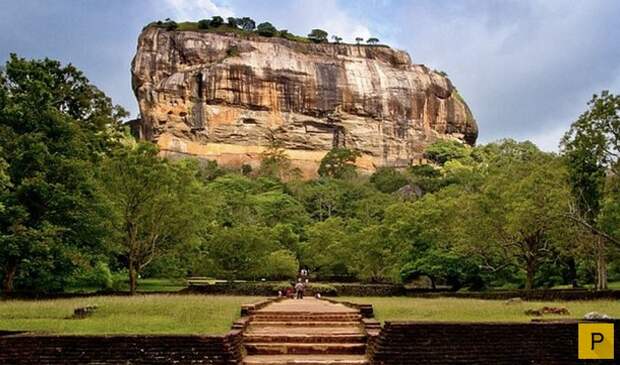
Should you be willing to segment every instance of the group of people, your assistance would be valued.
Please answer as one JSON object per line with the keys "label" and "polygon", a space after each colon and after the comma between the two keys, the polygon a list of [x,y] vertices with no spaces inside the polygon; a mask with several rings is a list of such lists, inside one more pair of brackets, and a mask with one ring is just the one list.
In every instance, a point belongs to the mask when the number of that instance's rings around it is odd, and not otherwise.
{"label": "group of people", "polygon": [[[301,269],[296,283],[293,283],[291,287],[287,288],[285,296],[289,298],[302,299],[304,298],[304,293],[306,289],[309,284],[308,273],[308,269]],[[279,295],[282,296],[282,292],[279,292]]]}

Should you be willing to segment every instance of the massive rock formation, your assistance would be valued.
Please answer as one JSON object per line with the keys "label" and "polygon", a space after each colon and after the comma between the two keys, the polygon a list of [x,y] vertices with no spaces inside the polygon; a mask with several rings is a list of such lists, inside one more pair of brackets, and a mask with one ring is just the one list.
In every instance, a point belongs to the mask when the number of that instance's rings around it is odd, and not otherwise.
{"label": "massive rock formation", "polygon": [[343,146],[358,150],[363,155],[356,161],[360,169],[371,171],[380,166],[404,166],[420,162],[424,147],[439,138],[453,138],[474,145],[477,135],[477,126],[468,107],[447,78],[423,65],[412,64],[408,53],[387,47],[343,44],[313,44],[289,41],[285,39],[191,31],[170,31],[152,26],[146,28],[139,37],[137,53],[132,63],[133,87],[139,103],[141,116],[139,127],[142,137],[158,142],[163,155],[188,155],[215,160],[226,166],[259,165],[262,152],[276,141],[284,147],[294,166],[301,168],[306,178],[314,175],[322,157],[334,146]]}

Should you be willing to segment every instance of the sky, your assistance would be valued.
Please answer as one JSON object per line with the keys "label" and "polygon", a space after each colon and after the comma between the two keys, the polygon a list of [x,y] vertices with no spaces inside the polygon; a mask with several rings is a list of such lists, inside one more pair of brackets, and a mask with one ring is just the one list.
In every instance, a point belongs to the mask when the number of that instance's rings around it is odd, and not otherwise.
{"label": "sky", "polygon": [[320,28],[351,42],[357,37],[377,37],[383,43],[408,52],[413,61],[447,73],[472,110],[480,128],[479,144],[505,138],[531,141],[548,151],[557,151],[560,138],[574,120],[584,111],[591,96],[605,89],[620,94],[620,0],[295,0],[0,0],[0,60],[3,64],[11,52],[27,58],[53,58],[79,67],[92,82],[135,117],[138,113],[137,104],[131,88],[130,64],[136,49],[137,38],[143,26],[154,20],[169,18],[179,21],[201,19],[216,15],[241,17],[250,16],[258,22],[269,21],[279,29],[286,29],[295,34],[306,34],[313,28]]}

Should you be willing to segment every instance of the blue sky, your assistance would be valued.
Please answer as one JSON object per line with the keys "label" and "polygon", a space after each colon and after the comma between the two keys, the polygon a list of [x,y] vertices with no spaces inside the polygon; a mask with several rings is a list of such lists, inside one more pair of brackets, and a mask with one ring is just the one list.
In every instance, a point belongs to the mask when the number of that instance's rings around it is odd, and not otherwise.
{"label": "blue sky", "polygon": [[269,21],[278,27],[301,35],[318,26],[349,41],[357,36],[375,36],[391,46],[408,51],[414,61],[446,72],[470,106],[479,124],[481,143],[507,137],[533,141],[546,150],[556,150],[560,137],[574,119],[581,113],[592,94],[606,88],[620,94],[620,0],[565,1],[547,0],[400,0],[139,0],[0,0],[0,60],[4,61],[12,51],[26,57],[48,57],[75,64],[117,103],[137,114],[137,105],[131,89],[130,66],[139,32],[148,22],[169,17],[177,20],[198,19],[218,15],[250,16],[258,21]]}

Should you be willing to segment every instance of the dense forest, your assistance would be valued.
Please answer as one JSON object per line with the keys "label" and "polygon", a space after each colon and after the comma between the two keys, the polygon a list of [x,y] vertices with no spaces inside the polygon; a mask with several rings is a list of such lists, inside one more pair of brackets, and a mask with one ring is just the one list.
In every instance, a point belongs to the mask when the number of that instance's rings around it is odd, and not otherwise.
{"label": "dense forest", "polygon": [[318,179],[301,181],[278,141],[273,141],[262,157],[260,168],[225,169],[206,161],[161,159],[155,145],[131,139],[122,121],[128,114],[92,85],[78,69],[52,60],[28,60],[12,55],[0,75],[0,274],[3,292],[20,291],[53,292],[81,284],[112,290],[118,281],[129,281],[134,291],[139,277],[207,276],[224,279],[277,280],[292,278],[300,267],[306,267],[317,280],[407,283],[423,276],[440,285],[474,290],[501,287],[526,288],[593,284],[603,290],[608,280],[620,280],[620,186],[618,156],[620,140],[620,96],[604,92],[595,96],[564,136],[559,154],[543,152],[531,143],[508,140],[472,147],[453,141],[439,141],[429,146],[425,153],[428,164],[401,169],[381,168],[370,176],[359,176],[353,164],[359,153],[345,148],[330,150],[321,163]]}

